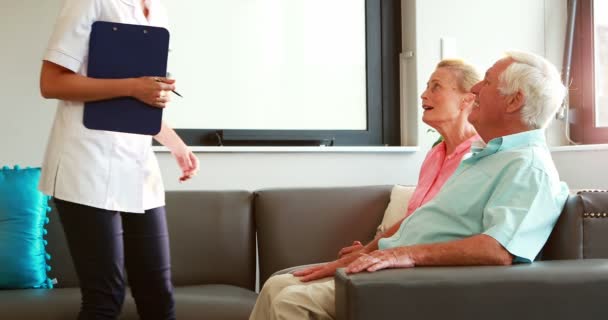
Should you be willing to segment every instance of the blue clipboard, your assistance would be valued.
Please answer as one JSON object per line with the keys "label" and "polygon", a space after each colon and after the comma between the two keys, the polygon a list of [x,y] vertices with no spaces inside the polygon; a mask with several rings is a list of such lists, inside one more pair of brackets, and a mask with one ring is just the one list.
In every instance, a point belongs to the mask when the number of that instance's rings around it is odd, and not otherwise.
{"label": "blue clipboard", "polygon": [[[98,21],[92,24],[89,46],[88,69],[88,77],[104,79],[117,79],[150,76],[166,77],[169,43],[169,32],[165,28]],[[85,103],[83,121],[85,128],[148,135],[155,135],[161,130],[162,110],[130,97],[112,99]]]}

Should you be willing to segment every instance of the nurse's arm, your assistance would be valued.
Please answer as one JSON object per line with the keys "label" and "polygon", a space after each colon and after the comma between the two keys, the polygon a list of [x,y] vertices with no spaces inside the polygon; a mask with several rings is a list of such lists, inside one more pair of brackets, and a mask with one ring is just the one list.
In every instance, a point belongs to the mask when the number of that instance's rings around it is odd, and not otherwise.
{"label": "nurse's arm", "polygon": [[133,97],[150,105],[157,107],[164,107],[169,98],[169,94],[161,94],[162,91],[168,92],[175,89],[174,80],[162,78],[157,78],[162,81],[155,81],[156,78],[150,77],[119,79],[99,79],[91,78],[77,74],[66,68],[51,62],[44,60],[42,65],[40,77],[40,88],[41,94],[44,98],[86,102],[102,100],[120,97]]}
{"label": "nurse's arm", "polygon": [[187,146],[174,130],[164,121],[162,121],[161,130],[154,138],[158,142],[166,147],[173,153],[180,153],[189,150]]}
{"label": "nurse's arm", "polygon": [[179,179],[180,182],[186,181],[197,174],[199,165],[198,159],[194,154],[177,134],[170,126],[163,121],[161,127],[161,131],[154,137],[158,142],[167,147],[175,158],[182,172],[182,174]]}

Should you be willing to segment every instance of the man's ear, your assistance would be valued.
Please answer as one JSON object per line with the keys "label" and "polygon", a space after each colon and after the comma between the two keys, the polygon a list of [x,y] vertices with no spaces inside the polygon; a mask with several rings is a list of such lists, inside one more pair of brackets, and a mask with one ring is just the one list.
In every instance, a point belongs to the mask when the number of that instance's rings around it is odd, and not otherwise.
{"label": "man's ear", "polygon": [[517,92],[509,96],[506,101],[507,103],[506,112],[509,113],[519,112],[520,109],[524,106],[525,102],[525,97],[521,91],[517,91]]}

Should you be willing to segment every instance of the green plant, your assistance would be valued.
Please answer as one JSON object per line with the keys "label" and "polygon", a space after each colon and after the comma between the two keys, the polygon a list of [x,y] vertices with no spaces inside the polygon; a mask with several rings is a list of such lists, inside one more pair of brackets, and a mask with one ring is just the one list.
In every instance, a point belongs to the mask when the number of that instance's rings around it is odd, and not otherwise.
{"label": "green plant", "polygon": [[[434,147],[438,144],[442,142],[444,139],[440,134],[438,138],[433,144],[432,147]],[[432,132],[437,132],[436,130],[429,128],[427,131],[427,133]]]}

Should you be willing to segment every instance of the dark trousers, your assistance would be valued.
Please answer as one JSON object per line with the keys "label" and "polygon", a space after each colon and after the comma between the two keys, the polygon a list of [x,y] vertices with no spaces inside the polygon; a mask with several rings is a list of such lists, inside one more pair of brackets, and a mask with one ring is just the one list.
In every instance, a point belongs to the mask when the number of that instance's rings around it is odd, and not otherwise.
{"label": "dark trousers", "polygon": [[147,210],[145,214],[123,213],[100,209],[55,199],[56,205],[79,280],[82,296],[81,310],[78,319],[117,319],[121,311],[125,295],[125,281],[124,270],[126,266],[129,284],[141,319],[175,319],[175,310],[171,277],[169,242],[165,211],[164,207]]}

